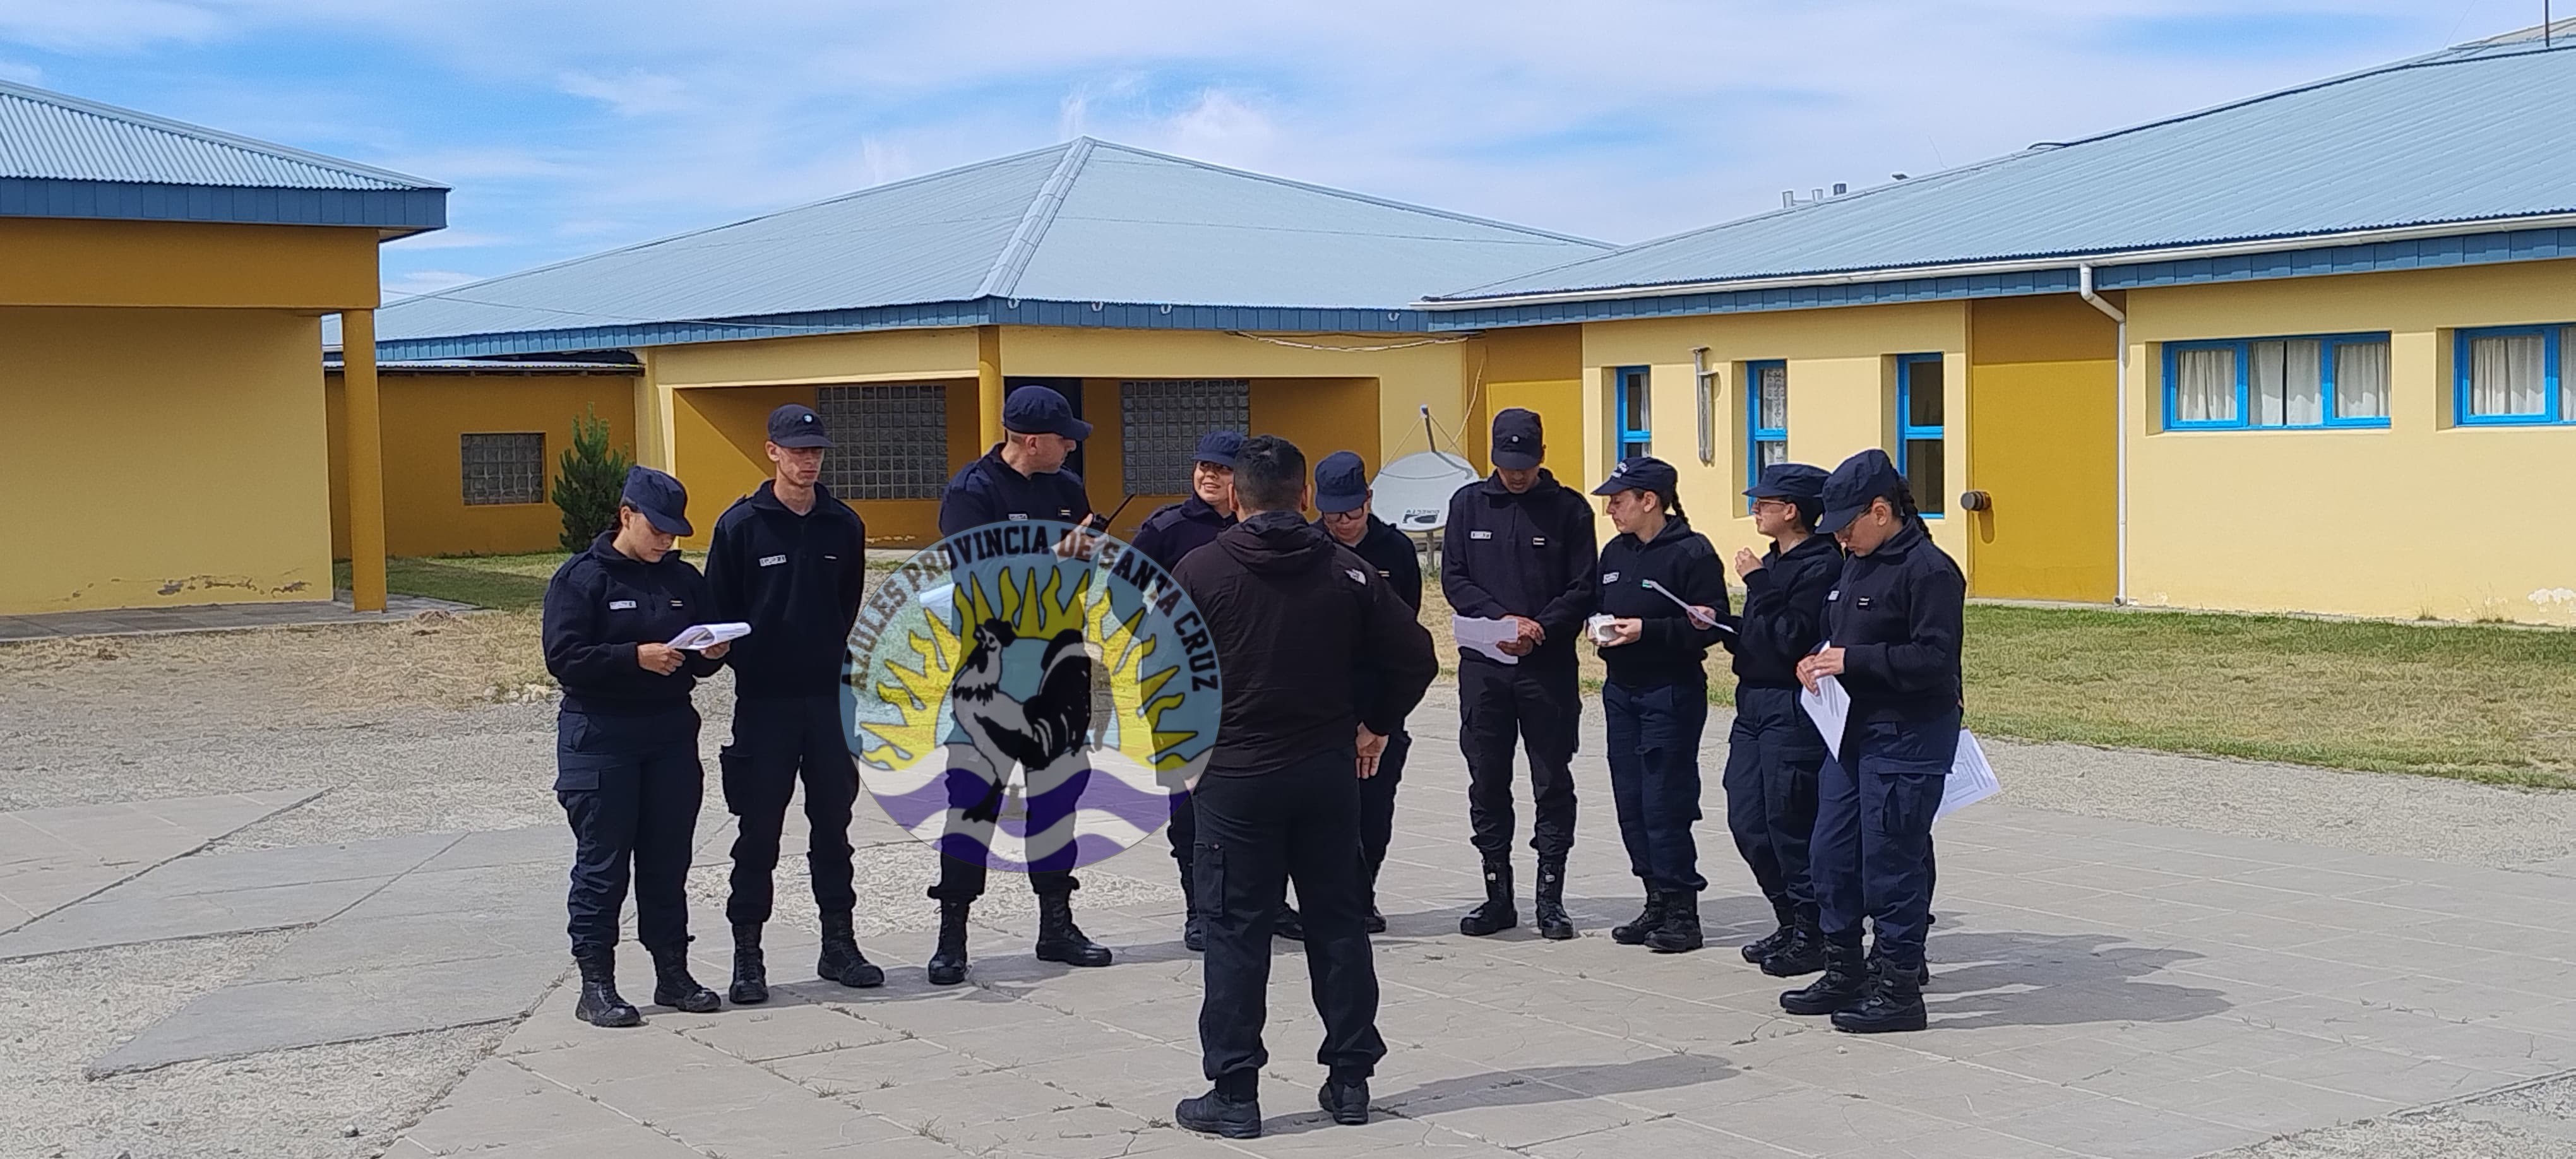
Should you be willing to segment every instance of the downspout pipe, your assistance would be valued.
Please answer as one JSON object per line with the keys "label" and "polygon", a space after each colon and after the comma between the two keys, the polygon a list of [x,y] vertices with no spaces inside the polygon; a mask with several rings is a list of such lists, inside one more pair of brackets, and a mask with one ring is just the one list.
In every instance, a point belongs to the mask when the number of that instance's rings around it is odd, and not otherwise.
{"label": "downspout pipe", "polygon": [[2126,415],[2128,395],[2126,383],[2127,349],[2125,312],[2096,293],[2094,266],[2085,263],[2079,267],[2079,294],[2083,300],[2113,320],[2117,326],[2115,357],[2116,421],[2116,542],[2115,605],[2129,606],[2129,425]]}

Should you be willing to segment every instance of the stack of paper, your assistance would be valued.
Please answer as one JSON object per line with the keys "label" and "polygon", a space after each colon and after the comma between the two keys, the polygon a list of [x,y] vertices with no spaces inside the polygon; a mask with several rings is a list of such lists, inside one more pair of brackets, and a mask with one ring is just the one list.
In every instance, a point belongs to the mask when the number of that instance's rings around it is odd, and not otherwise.
{"label": "stack of paper", "polygon": [[1511,620],[1474,618],[1453,615],[1453,634],[1459,646],[1470,649],[1505,664],[1517,664],[1519,658],[1499,650],[1500,643],[1520,638],[1518,627]]}
{"label": "stack of paper", "polygon": [[[2001,786],[1982,749],[1970,731],[1962,727],[1953,764],[1945,779],[1943,800],[1936,813],[1936,818],[1999,794]],[[1800,704],[1816,724],[1830,752],[1839,760],[1839,750],[1849,718],[1851,701],[1847,692],[1833,676],[1820,677],[1816,691],[1801,691]]]}
{"label": "stack of paper", "polygon": [[683,630],[669,642],[667,646],[683,650],[701,651],[716,644],[743,637],[751,632],[751,625],[744,622],[726,622],[721,623],[693,625]]}

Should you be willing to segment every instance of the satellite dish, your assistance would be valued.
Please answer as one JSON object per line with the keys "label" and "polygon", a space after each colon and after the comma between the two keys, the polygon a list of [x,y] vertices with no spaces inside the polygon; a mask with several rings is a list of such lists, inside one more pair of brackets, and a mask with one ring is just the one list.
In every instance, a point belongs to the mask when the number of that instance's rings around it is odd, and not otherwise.
{"label": "satellite dish", "polygon": [[1389,463],[1373,480],[1372,511],[1406,533],[1434,532],[1444,527],[1450,499],[1459,489],[1484,477],[1471,464],[1458,456],[1430,449]]}

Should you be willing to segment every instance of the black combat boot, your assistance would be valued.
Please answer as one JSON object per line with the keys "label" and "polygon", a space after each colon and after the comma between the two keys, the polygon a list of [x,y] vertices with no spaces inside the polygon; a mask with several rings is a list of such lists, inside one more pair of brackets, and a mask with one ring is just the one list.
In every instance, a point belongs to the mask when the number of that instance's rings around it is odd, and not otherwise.
{"label": "black combat boot", "polygon": [[1827,946],[1827,964],[1824,974],[1807,987],[1782,994],[1779,1003],[1788,1014],[1821,1015],[1858,1007],[1868,998],[1870,979],[1862,946],[1854,943],[1849,945],[1831,944]]}
{"label": "black combat boot", "polygon": [[1549,940],[1570,940],[1576,936],[1576,931],[1562,904],[1564,872],[1564,858],[1541,858],[1539,863],[1534,914],[1535,923],[1541,936]]}
{"label": "black combat boot", "polygon": [[1092,942],[1074,922],[1068,892],[1043,895],[1039,898],[1040,923],[1035,946],[1035,956],[1040,960],[1080,967],[1099,967],[1111,964],[1112,954],[1108,948]]}
{"label": "black combat boot", "polygon": [[1198,904],[1193,873],[1185,868],[1180,876],[1185,905],[1185,917],[1183,933],[1183,942],[1186,949],[1193,952],[1205,952],[1205,923]]}
{"label": "black combat boot", "polygon": [[755,922],[735,922],[732,927],[734,944],[733,970],[727,996],[736,1005],[754,1005],[766,1002],[770,996],[766,982],[765,959],[760,942],[762,924]]}
{"label": "black combat boot", "polygon": [[1183,1100],[1176,1105],[1174,1119],[1177,1125],[1187,1130],[1234,1139],[1260,1138],[1262,1125],[1257,1096],[1234,1097],[1214,1089],[1204,1095]]}
{"label": "black combat boot", "polygon": [[1674,891],[1665,897],[1663,922],[1646,944],[1656,953],[1680,953],[1698,950],[1704,945],[1696,892]]}
{"label": "black combat boot", "polygon": [[1927,1027],[1928,1017],[1916,970],[1889,968],[1885,960],[1880,958],[1878,969],[1866,1001],[1856,1007],[1835,1011],[1830,1018],[1836,1030],[1859,1034],[1919,1031]]}
{"label": "black combat boot", "polygon": [[929,984],[944,986],[962,984],[966,979],[968,965],[967,942],[967,922],[971,904],[966,902],[943,901],[940,906],[940,924],[936,949],[925,967]]}
{"label": "black combat boot", "polygon": [[574,1013],[578,1019],[595,1026],[612,1028],[638,1026],[642,1021],[640,1012],[619,994],[614,983],[614,951],[604,949],[576,953],[575,959],[580,972],[581,989]]}
{"label": "black combat boot", "polygon": [[1761,960],[1760,967],[1766,974],[1781,977],[1795,977],[1817,972],[1827,967],[1827,945],[1813,918],[1801,918],[1793,938],[1777,951]]}
{"label": "black combat boot", "polygon": [[853,988],[872,988],[884,984],[884,970],[866,959],[856,943],[851,912],[821,915],[822,934],[817,976]]}
{"label": "black combat boot", "polygon": [[1377,903],[1376,888],[1378,869],[1370,866],[1366,871],[1365,878],[1369,899],[1364,925],[1365,932],[1372,934],[1381,934],[1387,931],[1387,922]]}
{"label": "black combat boot", "polygon": [[690,975],[685,942],[681,947],[651,950],[651,954],[655,967],[656,983],[652,998],[655,1004],[690,1013],[709,1013],[718,1009],[721,1001],[716,993],[700,984]]}
{"label": "black combat boot", "polygon": [[1777,913],[1777,928],[1769,935],[1741,947],[1740,953],[1746,962],[1757,964],[1788,946],[1796,935],[1796,922],[1793,912],[1781,908]]}
{"label": "black combat boot", "polygon": [[1485,936],[1518,926],[1518,918],[1512,895],[1512,868],[1507,860],[1487,862],[1484,867],[1486,899],[1480,907],[1461,918],[1459,925],[1461,933],[1470,936]]}
{"label": "black combat boot", "polygon": [[[1932,975],[1927,962],[1912,972],[1914,983],[1918,990],[1930,988]],[[1869,957],[1869,968],[1874,976],[1888,971],[1886,960],[1874,944]]]}
{"label": "black combat boot", "polygon": [[1318,1091],[1319,1106],[1339,1125],[1364,1125],[1368,1122],[1369,1086],[1366,1078],[1335,1075],[1328,1078]]}
{"label": "black combat boot", "polygon": [[1638,916],[1629,923],[1613,927],[1610,934],[1615,943],[1625,945],[1645,945],[1665,920],[1666,897],[1659,891],[1650,891]]}

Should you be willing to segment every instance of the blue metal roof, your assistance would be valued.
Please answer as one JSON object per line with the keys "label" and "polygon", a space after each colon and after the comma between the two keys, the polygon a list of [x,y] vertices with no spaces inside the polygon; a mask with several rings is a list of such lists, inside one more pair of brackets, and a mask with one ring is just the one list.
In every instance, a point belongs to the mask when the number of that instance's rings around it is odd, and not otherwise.
{"label": "blue metal roof", "polygon": [[1088,139],[868,189],[807,206],[390,303],[378,313],[379,346],[385,357],[545,352],[898,327],[1016,322],[1051,325],[1242,326],[1263,316],[1327,322],[1332,329],[1419,330],[1424,322],[1402,308],[1428,286],[1484,279],[1608,250],[1600,243],[1233,170]]}
{"label": "blue metal roof", "polygon": [[[2576,151],[2564,144],[2576,119],[2576,49],[2564,35],[2549,49],[2534,29],[2083,140],[2034,148],[1980,164],[1804,204],[1449,293],[1425,302],[1501,306],[1496,300],[1563,294],[1617,300],[1622,291],[1917,269],[1935,277],[1942,266],[2110,255],[2132,262],[2156,262],[2155,250],[2277,240],[2288,250],[2308,239],[2408,227],[2482,226],[2576,213]],[[1490,324],[1565,320],[1496,310]],[[2115,267],[2104,267],[2102,285],[2120,285]]]}
{"label": "blue metal roof", "polygon": [[0,80],[0,215],[368,226],[402,234],[443,227],[446,188],[422,179]]}

